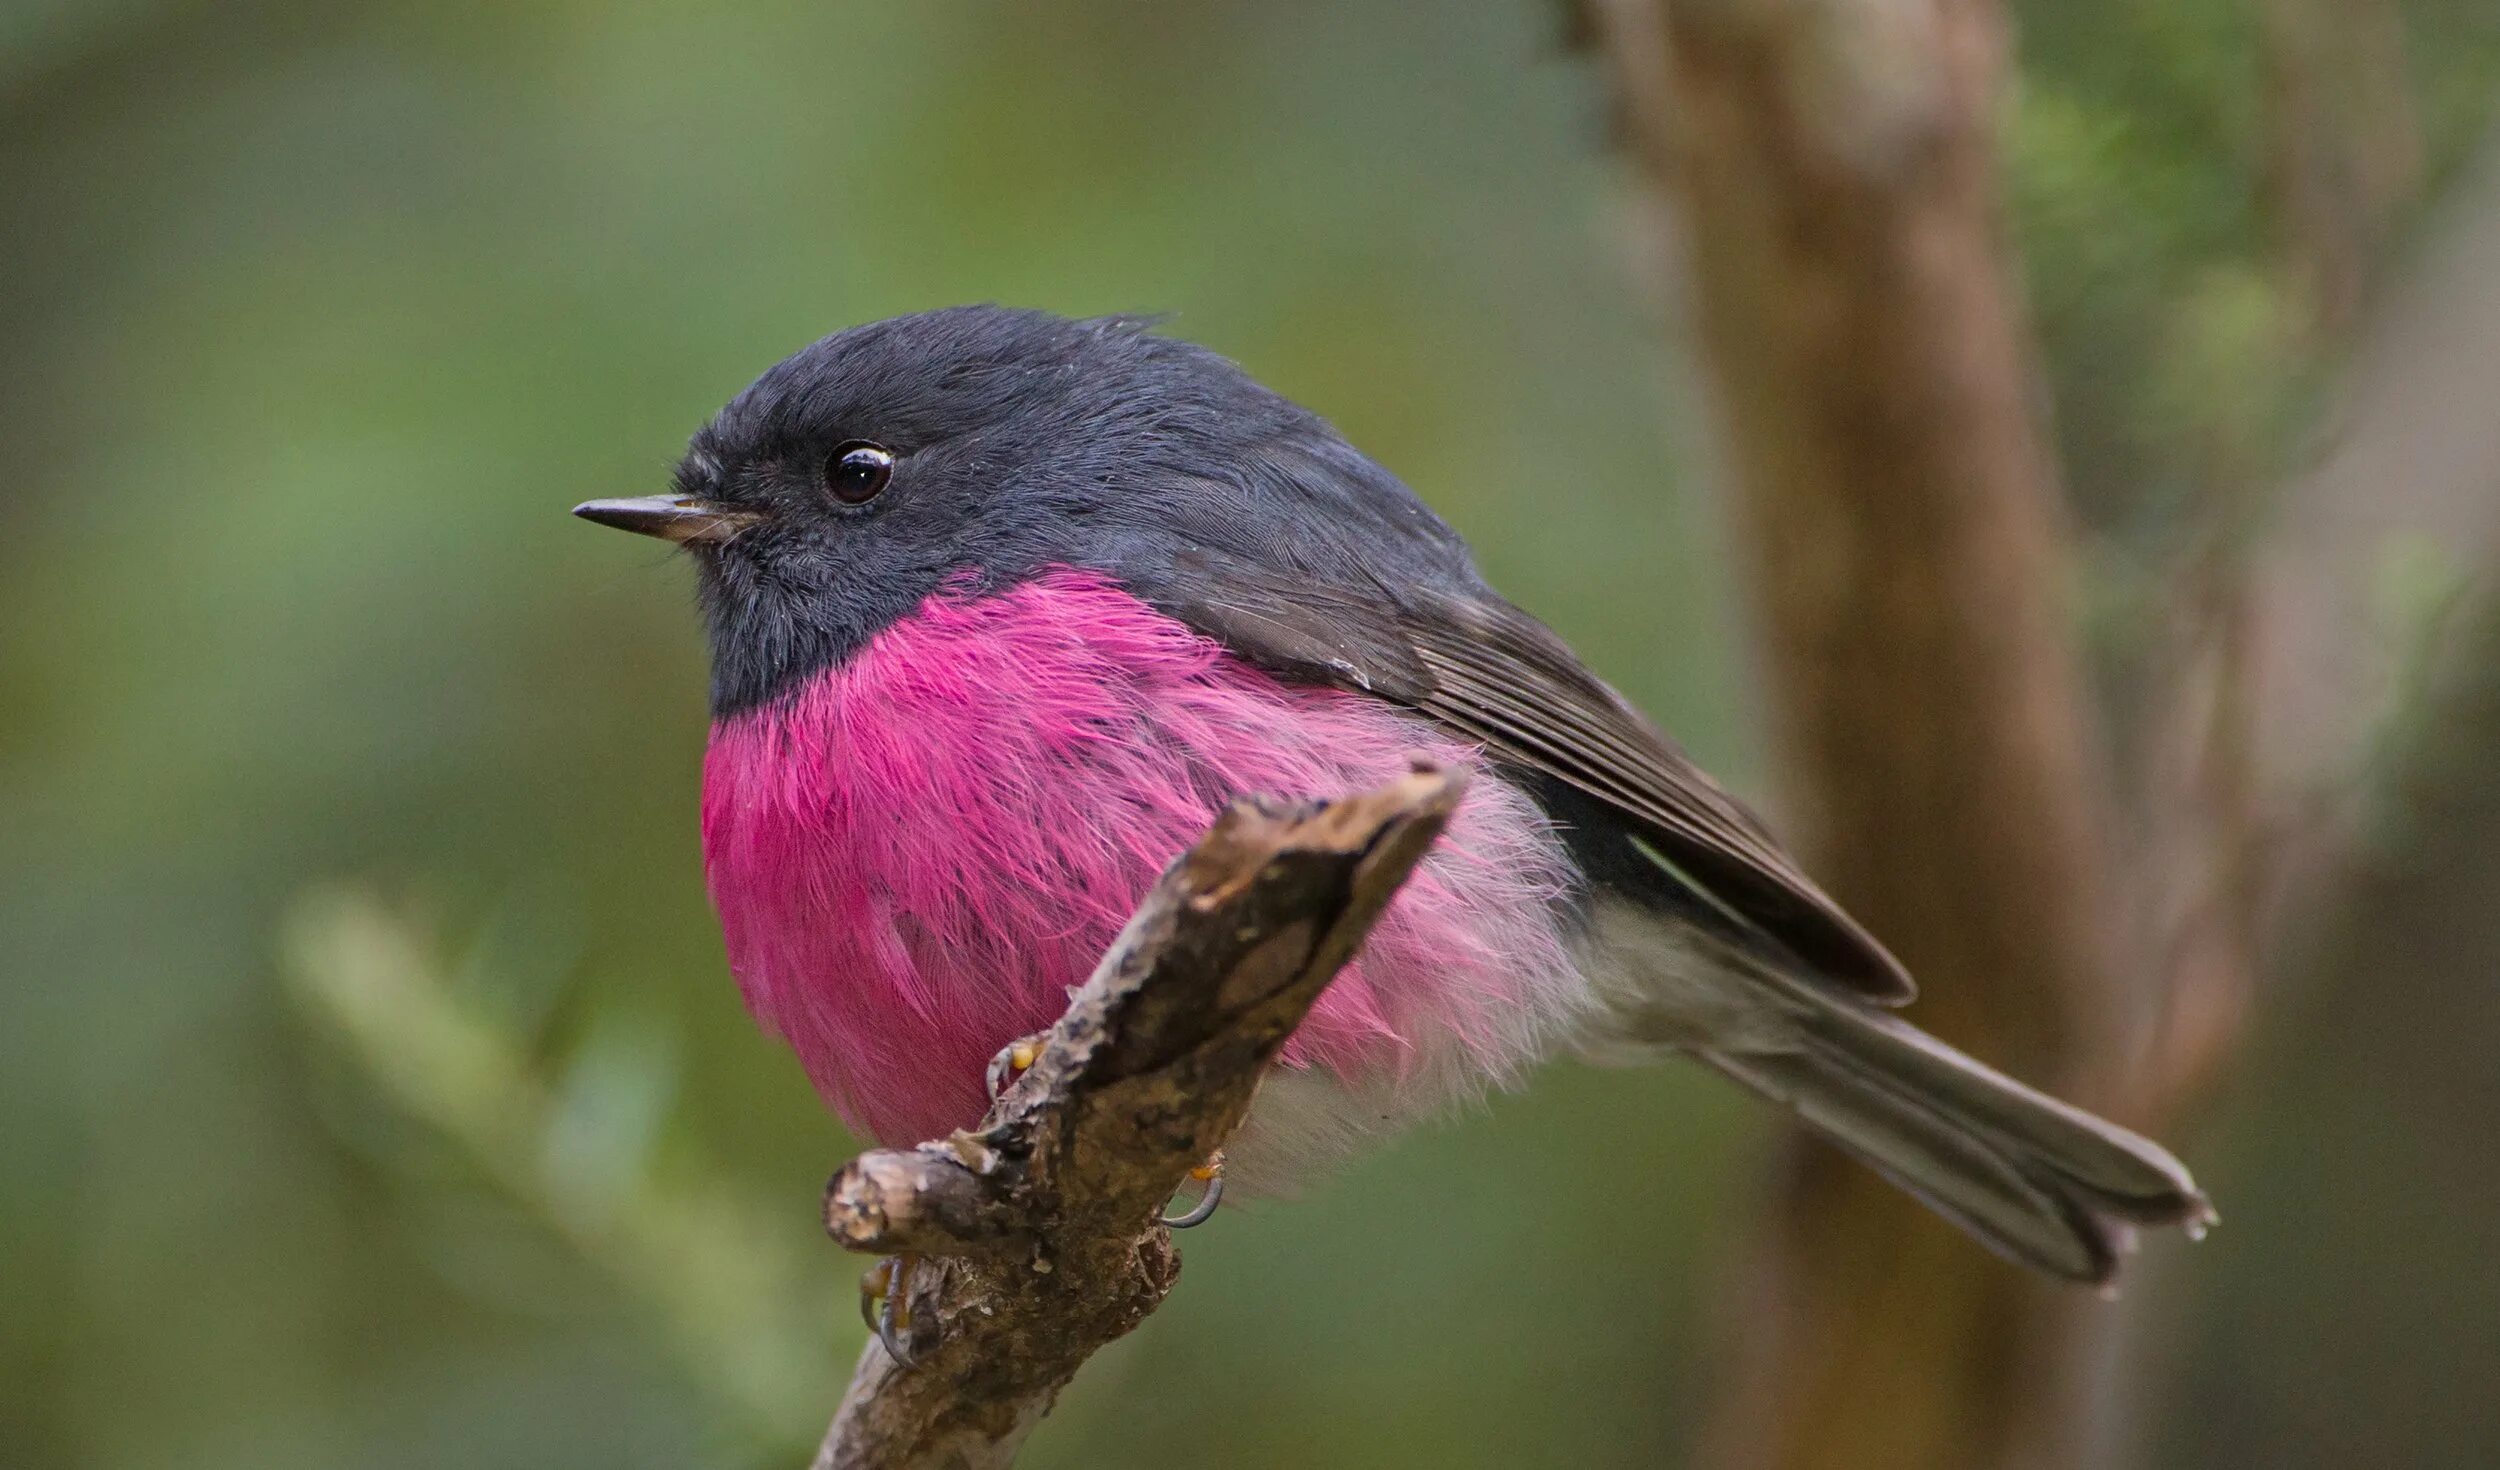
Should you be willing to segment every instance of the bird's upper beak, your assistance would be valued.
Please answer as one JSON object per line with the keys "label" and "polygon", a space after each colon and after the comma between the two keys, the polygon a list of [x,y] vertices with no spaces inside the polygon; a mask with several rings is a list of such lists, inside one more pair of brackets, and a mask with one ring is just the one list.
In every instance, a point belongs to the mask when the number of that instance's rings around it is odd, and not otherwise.
{"label": "bird's upper beak", "polygon": [[720,542],[763,517],[755,511],[683,495],[674,494],[649,497],[593,500],[576,506],[571,513],[592,522],[685,544]]}

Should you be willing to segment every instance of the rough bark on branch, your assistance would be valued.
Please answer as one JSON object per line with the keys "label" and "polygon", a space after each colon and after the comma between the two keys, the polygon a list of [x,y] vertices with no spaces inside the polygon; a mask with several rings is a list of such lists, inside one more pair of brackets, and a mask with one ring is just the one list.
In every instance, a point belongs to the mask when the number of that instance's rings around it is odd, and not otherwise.
{"label": "rough bark on branch", "polygon": [[1424,765],[1386,787],[1331,802],[1238,802],[1166,873],[1049,1035],[1034,1065],[998,1099],[979,1128],[906,1150],[874,1150],[843,1168],[827,1187],[826,1229],[848,1250],[924,1256],[905,1281],[912,1365],[898,1365],[872,1337],[815,1462],[819,1470],[1004,1467],[1087,1357],[1144,1321],[1173,1286],[1180,1262],[1157,1216],[1190,1170],[1219,1148],[1244,1116],[1269,1062],[1444,827],[1464,788],[1463,771]]}

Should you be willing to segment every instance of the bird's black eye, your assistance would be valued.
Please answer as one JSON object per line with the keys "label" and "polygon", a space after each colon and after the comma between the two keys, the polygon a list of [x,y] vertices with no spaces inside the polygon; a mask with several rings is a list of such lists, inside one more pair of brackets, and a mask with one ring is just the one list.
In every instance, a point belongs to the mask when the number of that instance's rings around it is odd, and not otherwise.
{"label": "bird's black eye", "polygon": [[855,441],[838,446],[826,462],[825,482],[828,493],[843,504],[858,505],[871,500],[885,488],[893,472],[894,456],[885,448],[871,443]]}

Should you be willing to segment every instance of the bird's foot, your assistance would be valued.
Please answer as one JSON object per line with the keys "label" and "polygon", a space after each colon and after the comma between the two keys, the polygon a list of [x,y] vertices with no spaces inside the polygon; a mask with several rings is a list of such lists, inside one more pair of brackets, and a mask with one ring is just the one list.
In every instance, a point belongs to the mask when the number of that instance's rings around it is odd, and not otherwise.
{"label": "bird's foot", "polygon": [[1224,1155],[1219,1149],[1206,1163],[1191,1170],[1188,1176],[1203,1186],[1200,1196],[1192,1206],[1181,1214],[1162,1216],[1161,1223],[1169,1229],[1186,1229],[1202,1224],[1216,1212],[1223,1194]]}
{"label": "bird's foot", "polygon": [[1035,1063],[1047,1037],[1047,1033],[1036,1033],[1017,1040],[1000,1049],[989,1062],[986,1072],[987,1089],[994,1098],[1002,1094]]}
{"label": "bird's foot", "polygon": [[919,1357],[914,1342],[915,1319],[911,1303],[911,1288],[919,1257],[905,1253],[883,1258],[860,1279],[860,1305],[863,1320],[876,1335],[889,1357],[900,1367],[912,1367]]}

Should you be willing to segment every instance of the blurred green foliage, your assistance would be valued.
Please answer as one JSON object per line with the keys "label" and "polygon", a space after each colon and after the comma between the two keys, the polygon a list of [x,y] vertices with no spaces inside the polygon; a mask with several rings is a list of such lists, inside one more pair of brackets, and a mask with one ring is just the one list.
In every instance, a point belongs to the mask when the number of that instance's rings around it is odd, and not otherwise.
{"label": "blurred green foliage", "polygon": [[[1471,535],[1489,572],[1740,786],[1759,789],[1729,588],[1694,478],[1684,373],[1629,283],[1634,225],[1592,68],[1565,57],[1539,5],[837,3],[210,5],[201,0],[18,0],[0,11],[0,420],[12,461],[0,514],[0,1454],[11,1467],[782,1464],[821,1427],[857,1340],[848,1262],[815,1238],[815,1191],[851,1146],[737,1005],[701,895],[692,821],[703,722],[701,657],[683,569],[568,520],[572,501],[656,487],[684,434],[772,358],[838,324],[958,300],[1154,310],[1335,419]],[[1239,1210],[1196,1237],[1173,1305],[1091,1368],[1032,1450],[1031,1464],[1655,1464],[1684,1454],[1710,1340],[1707,1301],[1763,1121],[1698,1076],[1556,1069],[1533,1092],[1410,1142],[1289,1207]],[[2315,367],[2290,357],[2255,175],[2249,22],[2223,0],[2084,6],[2028,5],[2013,189],[2071,474],[2104,505],[2191,495],[2218,440],[2271,464]],[[2477,136],[2500,64],[2500,21],[2473,0],[2415,5],[2418,89],[2436,176]],[[2118,534],[2159,536],[2161,515],[2117,515]]]}

